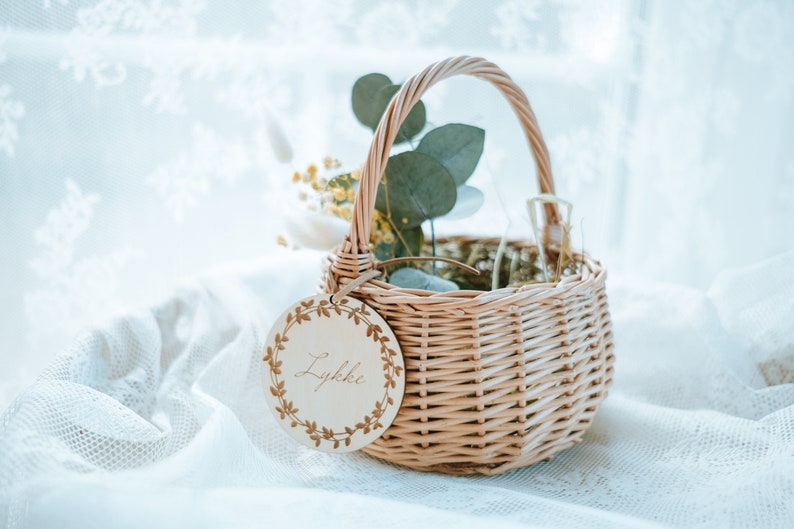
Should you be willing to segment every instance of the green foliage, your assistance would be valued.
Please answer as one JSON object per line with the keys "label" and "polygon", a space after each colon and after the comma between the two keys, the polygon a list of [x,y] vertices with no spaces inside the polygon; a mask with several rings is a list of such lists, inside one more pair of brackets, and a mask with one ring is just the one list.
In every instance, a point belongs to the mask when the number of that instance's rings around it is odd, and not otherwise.
{"label": "green foliage", "polygon": [[[475,188],[464,185],[474,171],[482,154],[484,142],[484,131],[477,127],[456,123],[444,125],[426,133],[416,147],[411,140],[419,135],[426,126],[426,108],[420,100],[411,110],[400,129],[394,143],[411,142],[412,149],[390,157],[377,192],[371,243],[376,257],[381,260],[420,255],[425,241],[422,226],[426,222],[444,216],[462,218],[475,212],[483,204],[483,194]],[[352,92],[352,104],[354,113],[359,122],[374,131],[393,96],[401,88],[383,74],[373,73],[357,79]],[[392,272],[390,280],[393,284],[405,287],[442,291],[457,289],[456,284],[414,268],[400,268]],[[346,181],[341,183],[346,191],[358,182]],[[430,246],[435,249],[435,239]]]}
{"label": "green foliage", "polygon": [[[351,98],[354,114],[360,122],[374,131],[393,96],[400,89],[400,85],[393,84],[387,76],[377,73],[372,73],[358,79],[354,85]],[[402,125],[394,143],[402,143],[416,136],[424,127],[426,123],[426,111],[423,103],[419,101],[411,110]]]}
{"label": "green foliage", "polygon": [[391,81],[387,76],[377,73],[371,73],[358,79],[354,85],[352,92],[352,105],[354,113],[358,120],[363,124],[373,130],[376,128],[386,106],[381,106],[377,102],[379,89],[392,85]]}
{"label": "green foliage", "polygon": [[459,220],[470,216],[479,210],[484,202],[484,194],[478,189],[474,187],[466,185],[462,185],[457,188],[457,199],[455,205],[451,211],[444,216],[444,220]]}
{"label": "green foliage", "polygon": [[[426,111],[423,102],[419,101],[411,110],[402,124],[398,133],[395,139],[395,144],[403,143],[416,136],[424,127],[426,123]],[[400,85],[391,85],[381,88],[378,92],[375,99],[377,107],[381,107],[381,113],[385,112],[386,108],[393,97],[400,89]]]}
{"label": "green foliage", "polygon": [[378,189],[376,200],[376,208],[390,217],[398,228],[403,229],[418,227],[425,221],[439,217],[449,212],[455,204],[457,193],[455,182],[444,166],[430,155],[414,151],[408,151],[391,157],[387,165],[385,177]]}
{"label": "green foliage", "polygon": [[[334,192],[340,196],[335,196],[336,200],[340,201],[347,196],[348,191],[353,190],[354,192],[357,181],[353,179],[351,173],[345,173],[337,175],[330,179],[326,185],[326,190]],[[341,195],[338,190],[341,190]]]}
{"label": "green foliage", "polygon": [[401,230],[395,228],[391,228],[394,237],[390,241],[386,241],[381,237],[374,246],[374,253],[376,258],[381,261],[399,257],[414,256],[420,256],[424,241],[424,235],[422,227],[418,226],[414,228]]}
{"label": "green foliage", "polygon": [[457,285],[453,282],[439,277],[428,274],[421,270],[415,268],[408,267],[398,269],[391,274],[389,278],[389,282],[394,285],[403,288],[420,289],[441,292],[455,291],[459,289]]}
{"label": "green foliage", "polygon": [[398,230],[399,234],[395,247],[394,257],[407,256],[417,256],[421,255],[421,251],[424,244],[424,233],[420,225],[418,227],[410,229]]}
{"label": "green foliage", "polygon": [[428,132],[423,138],[415,150],[428,154],[441,162],[452,176],[457,186],[463,185],[475,169],[483,151],[484,141],[484,129],[463,124],[448,124]]}

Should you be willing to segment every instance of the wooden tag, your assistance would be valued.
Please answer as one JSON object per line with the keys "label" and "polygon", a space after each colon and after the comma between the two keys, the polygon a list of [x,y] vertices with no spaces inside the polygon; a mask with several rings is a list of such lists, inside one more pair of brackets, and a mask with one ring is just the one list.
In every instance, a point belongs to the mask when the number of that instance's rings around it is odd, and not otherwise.
{"label": "wooden tag", "polygon": [[405,372],[403,358],[396,338],[386,322],[376,311],[355,298],[345,297],[333,304],[328,293],[304,299],[290,307],[273,324],[266,344],[262,372],[265,394],[272,412],[289,435],[301,443],[325,452],[347,452],[362,448],[381,436],[393,421],[401,404],[405,387]]}

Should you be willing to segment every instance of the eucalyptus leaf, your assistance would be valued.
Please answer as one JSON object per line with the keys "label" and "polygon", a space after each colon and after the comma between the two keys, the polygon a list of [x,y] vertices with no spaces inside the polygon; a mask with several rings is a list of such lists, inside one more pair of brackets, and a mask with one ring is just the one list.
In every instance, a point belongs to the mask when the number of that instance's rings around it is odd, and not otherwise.
{"label": "eucalyptus leaf", "polygon": [[416,228],[406,229],[401,231],[400,235],[403,239],[397,238],[395,245],[395,257],[419,256],[421,253],[424,241],[424,234],[421,227],[414,227]]}
{"label": "eucalyptus leaf", "polygon": [[484,195],[482,191],[472,186],[463,185],[457,188],[457,199],[455,205],[451,211],[442,217],[445,220],[459,220],[470,216],[477,212],[484,203]]}
{"label": "eucalyptus leaf", "polygon": [[386,169],[386,178],[378,188],[375,207],[381,212],[390,216],[398,229],[403,230],[420,226],[426,220],[444,215],[452,209],[457,197],[457,189],[453,179],[445,167],[429,154],[413,151],[408,151],[389,158]]}
{"label": "eucalyptus leaf", "polygon": [[[411,110],[401,126],[395,140],[395,144],[402,143],[415,136],[423,129],[426,123],[426,112],[425,107],[422,101],[418,101]],[[381,88],[378,92],[376,98],[376,105],[381,108],[381,115],[383,114],[392,98],[400,90],[400,85],[392,85]],[[374,131],[378,122],[372,127]]]}
{"label": "eucalyptus leaf", "polygon": [[483,129],[469,125],[453,123],[439,127],[429,132],[423,137],[416,150],[431,155],[446,167],[458,186],[463,185],[471,175],[476,167],[483,151],[485,133]]}
{"label": "eucalyptus leaf", "polygon": [[440,292],[445,292],[459,290],[459,287],[454,282],[435,276],[430,275],[418,269],[406,267],[397,270],[392,273],[389,278],[389,282],[394,285],[403,288],[419,289]]}
{"label": "eucalyptus leaf", "polygon": [[375,246],[374,251],[375,256],[378,260],[383,261],[394,258],[420,255],[424,241],[424,236],[421,226],[396,232],[395,237],[391,243],[381,242]]}
{"label": "eucalyptus leaf", "polygon": [[380,90],[385,87],[392,85],[392,81],[385,75],[378,73],[371,73],[358,79],[354,85],[352,91],[352,103],[353,111],[357,119],[364,125],[374,130],[379,122],[385,108],[385,104],[381,104],[381,96],[378,95]]}

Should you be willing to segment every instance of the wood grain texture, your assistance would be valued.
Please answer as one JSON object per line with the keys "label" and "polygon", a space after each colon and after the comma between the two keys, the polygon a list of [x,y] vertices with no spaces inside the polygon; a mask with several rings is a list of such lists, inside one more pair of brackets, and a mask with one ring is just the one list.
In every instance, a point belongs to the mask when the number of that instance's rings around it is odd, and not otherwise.
{"label": "wood grain texture", "polygon": [[398,411],[404,394],[405,369],[398,341],[386,323],[376,312],[361,301],[348,297],[336,300],[326,293],[301,300],[288,308],[275,322],[269,334],[262,359],[262,377],[265,395],[271,410],[286,432],[300,443],[326,452],[346,452],[360,449],[375,440],[390,426]]}

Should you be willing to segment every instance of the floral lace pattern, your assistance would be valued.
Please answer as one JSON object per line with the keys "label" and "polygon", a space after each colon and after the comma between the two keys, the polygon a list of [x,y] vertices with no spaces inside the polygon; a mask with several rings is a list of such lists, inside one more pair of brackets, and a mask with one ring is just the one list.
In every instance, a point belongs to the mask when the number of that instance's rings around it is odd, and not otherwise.
{"label": "floral lace pattern", "polygon": [[[249,498],[242,487],[293,485],[292,496],[258,510],[259,521],[300,498],[346,519],[345,501],[400,514],[392,519],[481,528],[484,515],[511,525],[611,527],[791,525],[791,353],[789,280],[769,283],[791,262],[790,252],[750,283],[724,270],[749,266],[794,247],[791,229],[794,212],[794,32],[794,4],[783,0],[681,2],[625,0],[374,1],[32,0],[0,8],[0,289],[4,302],[0,338],[0,406],[6,406],[81,330],[104,325],[75,346],[21,406],[31,421],[0,440],[48,457],[53,453],[33,443],[73,427],[74,453],[62,454],[70,469],[128,468],[158,461],[190,443],[195,450],[180,460],[200,475],[211,455],[226,474],[210,477],[164,472],[163,484],[203,482],[220,496],[231,483],[238,498]],[[301,451],[273,437],[274,425],[262,421],[253,405],[260,389],[247,383],[250,351],[260,345],[266,312],[285,302],[280,293],[308,288],[310,254],[289,261],[275,247],[286,216],[297,209],[288,180],[296,169],[330,154],[352,168],[363,162],[372,134],[352,117],[348,95],[354,79],[376,69],[399,81],[434,60],[455,54],[478,54],[499,63],[528,93],[549,146],[559,194],[574,203],[574,242],[605,262],[620,294],[611,299],[619,329],[616,391],[584,442],[554,461],[482,484],[422,474],[402,483],[403,470],[378,465],[363,455],[341,460]],[[485,153],[471,182],[487,194],[484,208],[471,219],[438,230],[528,237],[525,199],[536,192],[527,146],[509,109],[490,86],[468,80],[455,80],[432,89],[425,99],[430,123],[466,122],[486,129]],[[264,261],[284,265],[257,294],[266,309],[233,289],[189,290],[143,315],[106,323],[119,310],[153,304],[170,295],[179,281],[223,263]],[[39,512],[33,499],[0,496],[0,521]],[[58,418],[44,422],[38,390],[89,408],[62,407]],[[644,297],[626,284],[635,277],[663,284]],[[373,496],[360,496],[361,479],[366,472],[379,472]],[[96,388],[117,387],[148,405],[138,407]],[[9,490],[10,465],[0,455],[0,495]],[[648,483],[642,458],[659,462],[658,483]],[[73,498],[63,491],[64,505],[96,495],[86,483]],[[333,500],[317,503],[311,487],[324,487]],[[762,504],[778,517],[752,518]],[[97,375],[97,358],[113,366]],[[92,376],[106,385],[80,386]],[[13,467],[20,477],[34,467]],[[746,447],[749,457],[730,459]],[[443,498],[448,512],[433,508]],[[648,343],[649,328],[660,343]]]}
{"label": "floral lace pattern", "polygon": [[130,257],[130,248],[119,249],[108,255],[75,256],[78,241],[91,227],[95,207],[100,201],[100,196],[95,193],[85,194],[73,180],[66,180],[66,195],[59,205],[49,212],[43,225],[37,228],[34,234],[38,253],[29,263],[38,280],[38,287],[27,291],[24,296],[25,312],[30,328],[30,342],[34,343],[54,332],[73,334],[80,330],[88,321],[101,321],[118,308],[119,301],[115,298],[119,273]]}
{"label": "floral lace pattern", "polygon": [[12,88],[9,84],[0,84],[0,151],[4,151],[7,156],[13,157],[15,152],[15,144],[19,138],[18,126],[17,122],[25,116],[25,109],[24,102],[11,98]]}
{"label": "floral lace pattern", "polygon": [[[15,290],[31,316],[64,303],[81,281],[63,279],[102,266],[123,274],[122,283],[146,281],[142,270],[121,267],[125,255],[173,257],[173,245],[153,246],[135,235],[134,213],[142,209],[175,236],[212,225],[219,241],[225,225],[251,220],[266,230],[256,240],[274,242],[281,214],[260,221],[261,207],[290,208],[280,197],[294,168],[330,153],[349,165],[359,163],[370,135],[353,120],[345,93],[369,60],[354,50],[371,49],[385,57],[375,66],[401,80],[419,66],[393,55],[396,46],[422,51],[469,34],[466,24],[479,24],[476,41],[482,50],[508,59],[505,66],[528,91],[549,144],[560,194],[576,204],[574,242],[605,258],[613,269],[663,271],[673,279],[701,285],[730,257],[732,234],[747,233],[727,179],[749,169],[728,144],[756,142],[762,187],[774,188],[774,209],[757,231],[771,234],[791,211],[793,159],[749,130],[777,123],[790,138],[792,123],[774,115],[791,102],[793,70],[785,26],[793,18],[791,5],[772,1],[688,4],[678,11],[661,3],[503,0],[487,7],[455,1],[386,3],[351,0],[335,3],[304,0],[299,3],[264,2],[240,11],[201,0],[99,0],[81,3],[46,0],[30,10],[26,25],[50,32],[49,40],[30,36],[13,9],[0,16],[0,144],[9,201],[26,196],[26,182],[48,181],[46,200],[27,210],[19,200],[7,203],[17,229],[3,243],[30,245],[35,229],[57,205],[64,180],[68,189],[90,189],[123,215],[98,223],[73,249],[76,258],[50,278],[40,267],[46,248],[20,253],[15,264],[35,273]],[[473,86],[471,94],[442,85],[427,95],[431,121],[470,121],[487,129],[486,152],[472,182],[486,190],[486,208],[455,230],[504,230],[489,219],[512,220],[510,230],[520,237],[525,227],[523,202],[512,197],[535,192],[524,172],[523,144],[502,107],[468,109],[468,100],[499,101],[487,88]],[[226,240],[204,264],[267,252],[268,243],[256,248],[242,238]],[[752,255],[767,256],[788,243],[770,237],[743,237]],[[41,49],[36,69],[18,68],[17,45],[27,38],[33,51]],[[239,221],[230,221],[217,200],[234,209],[234,195],[248,199]],[[718,57],[728,57],[733,70],[709,74],[703,67]],[[35,83],[60,85],[66,95],[44,100]],[[707,238],[680,241],[683,226],[696,226]],[[61,284],[57,303],[43,296],[42,287]],[[690,253],[701,265],[690,271],[676,265]],[[50,120],[58,115],[73,125],[64,133]],[[649,229],[663,252],[647,252]],[[19,322],[32,328],[48,317],[36,316]],[[746,76],[760,79],[751,85],[733,82]],[[46,52],[53,41],[63,44],[57,53]],[[760,194],[747,207],[762,207]],[[528,58],[510,65],[510,56]],[[701,205],[719,196],[710,209]]]}

